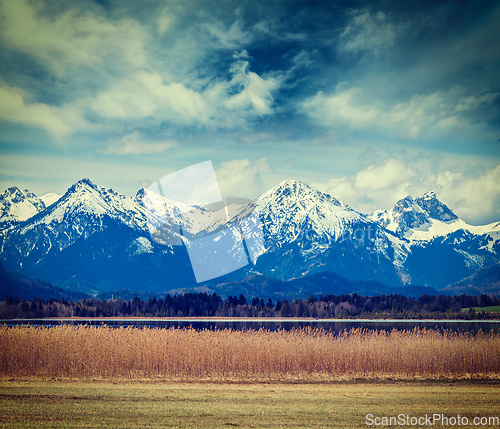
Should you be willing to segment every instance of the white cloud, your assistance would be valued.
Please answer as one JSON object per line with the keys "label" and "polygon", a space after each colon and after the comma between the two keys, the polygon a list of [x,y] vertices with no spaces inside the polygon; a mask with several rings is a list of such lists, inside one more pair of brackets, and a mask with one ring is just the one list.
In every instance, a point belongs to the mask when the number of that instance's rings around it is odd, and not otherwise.
{"label": "white cloud", "polygon": [[466,97],[461,98],[458,103],[456,107],[456,111],[460,112],[474,109],[478,107],[483,104],[490,104],[494,102],[496,98],[500,95],[500,93],[487,93],[479,95],[473,95]]}
{"label": "white cloud", "polygon": [[239,52],[235,52],[233,55],[233,59],[237,60],[240,59],[246,59],[250,58],[250,55],[249,55],[247,50],[245,49],[244,49]]}
{"label": "white cloud", "polygon": [[[421,196],[428,191],[436,192],[438,199],[445,204],[464,220],[472,224],[483,224],[496,220],[500,221],[500,166],[484,170],[481,174],[472,174],[466,166],[452,165],[448,164],[448,168],[442,166],[441,171],[436,172],[437,166],[432,164],[431,159],[437,155],[422,158],[419,154],[416,158],[406,160],[390,158],[381,163],[373,164],[351,176],[334,178],[321,183],[313,183],[312,186],[345,202],[363,213],[369,213],[379,209],[391,209],[397,201],[409,195],[415,198]],[[480,171],[481,167],[477,166],[472,171]],[[442,164],[443,159],[439,159],[437,163]]]}
{"label": "white cloud", "polygon": [[500,221],[500,166],[484,171],[482,174],[470,176],[463,171],[449,171],[438,173],[434,179],[438,193],[438,198],[442,199],[459,216],[475,224],[482,224],[487,217],[496,216],[497,221]]}
{"label": "white cloud", "polygon": [[400,160],[394,159],[389,159],[384,164],[377,166],[372,165],[356,174],[355,179],[355,188],[362,191],[373,191],[383,189],[391,188],[396,185],[406,182],[412,178],[416,173],[411,169],[406,167],[404,163]]}
{"label": "white cloud", "polygon": [[[85,9],[77,4],[63,3],[58,7],[42,0],[0,0],[0,41],[14,55],[21,53],[46,67],[49,73],[43,83],[18,73],[16,78],[21,87],[30,87],[31,99],[9,91],[9,101],[15,109],[4,109],[3,120],[46,129],[53,135],[61,138],[78,131],[98,130],[115,134],[137,128],[147,128],[151,130],[164,124],[176,126],[208,126],[212,128],[244,128],[254,118],[272,114],[274,106],[273,94],[282,83],[278,74],[260,76],[250,70],[248,52],[243,47],[251,38],[238,19],[230,23],[217,23],[209,14],[196,16],[197,25],[183,26],[185,8],[172,5],[168,8],[159,9],[149,26],[142,25],[123,10],[106,17],[98,4]],[[222,50],[231,50],[235,61],[230,67],[230,78],[225,80],[219,70],[211,69],[212,65],[205,66],[205,60]],[[51,92],[50,105],[38,101]]]}
{"label": "white cloud", "polygon": [[[498,30],[497,22],[500,15],[500,8],[493,9],[474,25],[462,27],[457,25],[456,31],[451,34],[439,32],[439,37],[429,40],[429,31],[435,32],[440,25],[447,29],[451,9],[447,7],[435,10],[430,14],[419,11],[415,15],[401,14],[395,9],[386,14],[368,9],[356,10],[348,13],[346,25],[338,39],[338,51],[363,54],[362,58],[357,58],[355,65],[339,75],[341,79],[348,75],[352,87],[339,87],[321,92],[308,98],[302,105],[307,114],[326,127],[347,130],[378,131],[382,137],[416,140],[426,137],[452,141],[456,139],[479,140],[491,139],[493,132],[488,130],[488,121],[494,121],[498,114],[498,107],[493,102],[498,99],[498,80],[493,71],[499,59],[499,52],[494,43]],[[384,55],[384,61],[380,62],[365,54]]]}
{"label": "white cloud", "polygon": [[323,183],[319,183],[313,184],[314,187],[330,194],[336,198],[344,202],[365,213],[369,213],[380,208],[390,208],[394,203],[396,199],[404,198],[409,193],[411,186],[411,180],[415,177],[415,172],[410,168],[400,159],[387,159],[383,163],[371,165],[352,176],[339,178],[333,178]]}
{"label": "white cloud", "polygon": [[158,32],[163,35],[170,26],[172,21],[172,17],[169,13],[167,8],[166,8],[161,11],[161,12],[158,18],[157,17]]}
{"label": "white cloud", "polygon": [[273,92],[277,91],[282,84],[281,75],[271,76],[260,76],[249,70],[249,62],[242,60],[236,60],[231,67],[232,79],[228,81],[219,80],[209,85],[205,91],[203,91],[203,95],[213,108],[213,124],[222,128],[245,128],[249,121],[257,117],[273,114],[274,103]]}
{"label": "white cloud", "polygon": [[0,81],[0,119],[11,122],[25,125],[41,127],[53,135],[57,138],[61,138],[73,131],[73,127],[62,119],[61,109],[41,103],[31,103],[24,101],[28,96],[19,88],[12,87]]}
{"label": "white cloud", "polygon": [[242,87],[241,91],[225,100],[224,104],[229,109],[244,109],[242,110],[253,109],[258,115],[262,115],[271,113],[271,106],[274,101],[271,92],[279,86],[279,82],[276,78],[269,77],[265,79],[254,73],[248,70],[250,64],[246,61],[236,61],[232,66],[230,70],[233,74],[233,78],[229,83],[229,87]]}
{"label": "white cloud", "polygon": [[110,89],[102,92],[87,102],[92,111],[103,117],[119,119],[152,117],[157,120],[178,123],[206,122],[211,107],[200,93],[186,87],[182,84],[177,82],[165,83],[159,73],[142,71],[137,73],[130,79],[125,79],[112,85]]}
{"label": "white cloud", "polygon": [[233,76],[230,81],[217,81],[201,92],[189,88],[178,82],[166,82],[158,72],[141,71],[128,78],[115,83],[107,90],[84,102],[94,113],[104,118],[117,119],[135,119],[152,120],[155,124],[163,121],[179,125],[200,124],[229,128],[244,125],[245,121],[253,117],[272,114],[273,101],[272,92],[280,86],[280,80],[273,77],[262,77],[248,70],[249,66],[247,61],[237,60],[230,69]]}
{"label": "white cloud", "polygon": [[295,67],[309,67],[313,65],[315,60],[312,58],[318,54],[317,50],[310,52],[304,49],[297,54],[292,58],[292,61],[295,65]]}
{"label": "white cloud", "polygon": [[221,165],[216,171],[216,175],[222,195],[226,198],[232,197],[239,198],[247,197],[248,198],[253,198],[264,190],[264,185],[261,177],[261,173],[266,172],[270,170],[265,157],[258,160],[254,163],[250,162],[247,158],[241,159],[236,159],[226,162],[221,163]]}
{"label": "white cloud", "polygon": [[242,23],[239,21],[235,21],[227,30],[222,22],[212,22],[203,24],[203,29],[207,31],[212,38],[216,40],[219,47],[226,49],[236,49],[243,43],[241,42],[250,43],[252,35],[242,29]]}
{"label": "white cloud", "polygon": [[438,91],[427,94],[418,94],[405,101],[395,102],[390,100],[383,102],[384,97],[372,89],[368,90],[360,87],[344,89],[344,85],[338,85],[337,91],[330,95],[325,95],[322,91],[302,103],[301,107],[308,115],[326,127],[359,130],[372,130],[381,132],[386,135],[416,140],[426,134],[433,135],[454,134],[474,126],[474,122],[481,121],[464,114],[482,106],[493,102],[500,94],[488,92],[477,95],[463,96],[465,88],[455,87],[447,91]]}
{"label": "white cloud", "polygon": [[163,152],[177,145],[176,140],[166,140],[160,141],[156,140],[152,140],[139,131],[135,130],[116,139],[110,139],[107,149],[100,153],[119,155],[126,155],[133,154],[131,155],[146,154],[155,154]]}
{"label": "white cloud", "polygon": [[[167,82],[158,72],[140,71],[134,73],[131,77],[112,83],[108,89],[99,92],[96,96],[74,101],[61,107],[26,101],[28,95],[20,89],[0,82],[0,119],[29,126],[37,126],[45,129],[58,138],[62,138],[78,130],[103,129],[103,125],[112,121],[122,129],[116,129],[119,133],[128,127],[157,126],[164,122],[176,125],[208,125],[216,127],[229,128],[244,126],[246,121],[253,117],[271,114],[273,99],[271,92],[278,88],[280,80],[270,77],[263,78],[248,70],[248,62],[238,60],[232,68],[233,78],[229,81],[218,81],[202,92],[191,89],[179,82]],[[88,110],[97,120],[93,124],[85,120],[82,113]],[[121,147],[122,153],[133,153],[136,149]],[[159,150],[160,146],[155,143],[149,150]]]}
{"label": "white cloud", "polygon": [[139,24],[132,19],[124,18],[118,21],[111,22],[102,17],[94,15],[90,10],[69,9],[49,18],[44,12],[47,7],[43,2],[30,3],[24,0],[2,0],[0,4],[2,15],[0,27],[0,35],[4,42],[9,48],[18,50],[37,59],[48,67],[58,75],[63,75],[67,69],[82,66],[94,66],[103,62],[106,57],[116,58],[128,65],[139,66],[145,63],[144,45],[146,38],[146,34]]}
{"label": "white cloud", "polygon": [[355,52],[364,51],[368,51],[376,55],[380,52],[393,46],[396,38],[396,28],[390,21],[389,23],[387,17],[382,11],[375,14],[365,11],[354,10],[351,14],[351,18],[340,37],[340,49],[344,51],[350,51]]}
{"label": "white cloud", "polygon": [[303,109],[312,117],[318,120],[325,125],[339,126],[359,129],[368,128],[374,125],[380,116],[380,113],[377,107],[364,103],[363,90],[359,88],[352,88],[343,91],[337,92],[329,96],[325,95],[323,92],[319,92],[316,96],[306,101],[302,105]]}

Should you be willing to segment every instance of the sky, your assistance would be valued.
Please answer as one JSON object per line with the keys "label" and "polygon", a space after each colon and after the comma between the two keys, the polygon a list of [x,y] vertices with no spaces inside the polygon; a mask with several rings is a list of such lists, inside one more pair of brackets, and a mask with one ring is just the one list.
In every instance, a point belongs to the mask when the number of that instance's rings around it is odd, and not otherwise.
{"label": "sky", "polygon": [[284,0],[220,1],[174,0],[170,1],[0,0],[0,191],[14,185],[41,195],[52,192],[61,194],[82,177],[130,196],[169,173],[211,159],[223,196],[254,198],[286,179],[297,179],[329,194],[364,213],[391,208],[399,199],[432,191],[459,216],[473,225],[500,221],[500,1],[306,1]]}

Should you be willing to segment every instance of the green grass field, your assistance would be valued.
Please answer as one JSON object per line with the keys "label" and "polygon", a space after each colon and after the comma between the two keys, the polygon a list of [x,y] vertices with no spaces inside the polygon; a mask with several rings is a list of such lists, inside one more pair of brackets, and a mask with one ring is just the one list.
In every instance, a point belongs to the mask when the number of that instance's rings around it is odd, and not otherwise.
{"label": "green grass field", "polygon": [[[485,307],[472,307],[474,308],[476,312],[483,312],[481,311],[490,312],[500,312],[500,306],[487,306]],[[470,308],[462,308],[461,312],[468,312]]]}
{"label": "green grass field", "polygon": [[[32,381],[2,380],[0,384],[0,427],[11,428],[191,428],[341,428],[345,429],[375,427],[366,425],[366,415],[371,414],[375,417],[405,415],[417,417],[438,413],[448,417],[465,416],[472,422],[473,417],[500,416],[500,384],[492,382],[364,382],[313,384],[278,383],[274,384],[244,384],[133,382]],[[440,427],[456,427],[456,425],[435,424]]]}

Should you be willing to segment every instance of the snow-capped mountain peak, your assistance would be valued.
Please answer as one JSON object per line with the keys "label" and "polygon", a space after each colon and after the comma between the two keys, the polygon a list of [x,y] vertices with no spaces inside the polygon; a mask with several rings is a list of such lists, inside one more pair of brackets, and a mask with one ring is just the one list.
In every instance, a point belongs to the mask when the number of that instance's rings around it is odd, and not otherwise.
{"label": "snow-capped mountain peak", "polygon": [[458,219],[458,216],[450,210],[447,206],[437,199],[435,192],[427,192],[423,197],[415,199],[416,203],[426,211],[432,219],[436,219],[441,221],[446,222]]}
{"label": "snow-capped mountain peak", "polygon": [[282,182],[265,193],[257,199],[258,206],[261,207],[266,201],[273,200],[278,203],[284,201],[301,201],[303,205],[307,205],[307,202],[316,204],[319,203],[323,203],[332,204],[343,209],[353,211],[350,207],[342,202],[327,194],[314,189],[302,182],[295,180],[289,179]]}
{"label": "snow-capped mountain peak", "polygon": [[474,234],[484,234],[496,230],[493,224],[482,226],[473,226],[468,224],[453,213],[453,211],[440,201],[438,199],[435,192],[431,191],[426,193],[421,197],[413,199],[410,195],[398,201],[391,210],[379,210],[369,215],[370,219],[378,223],[385,228],[411,241],[428,241],[440,236],[444,236],[453,233],[458,230],[462,229]]}
{"label": "snow-capped mountain peak", "polygon": [[422,199],[427,200],[437,199],[436,193],[433,191],[429,191],[423,194]]}
{"label": "snow-capped mountain peak", "polygon": [[23,191],[16,187],[9,187],[4,193],[0,194],[0,224],[12,224],[24,221],[28,219],[37,213],[43,210],[46,206],[44,202],[34,194],[28,191],[27,189]]}
{"label": "snow-capped mountain peak", "polygon": [[344,233],[348,226],[358,222],[369,222],[365,217],[348,206],[329,195],[313,189],[309,186],[301,182],[293,180],[286,180],[262,195],[256,201],[263,225],[269,237],[280,242],[292,242],[305,233],[331,237],[338,240]]}
{"label": "snow-capped mountain peak", "polygon": [[427,212],[432,219],[443,221],[448,221],[457,220],[458,218],[446,205],[440,202],[437,198],[435,193],[431,191],[424,194],[421,198],[418,198],[414,201]]}
{"label": "snow-capped mountain peak", "polygon": [[[414,199],[410,195],[398,201],[392,209],[379,211],[367,216],[329,195],[296,180],[286,180],[263,194],[255,202],[265,241],[265,254],[255,262],[255,269],[268,275],[292,278],[310,273],[331,270],[345,276],[391,282],[417,282],[430,285],[443,285],[487,264],[497,263],[500,250],[500,222],[482,226],[471,226],[459,218],[431,192]],[[131,199],[110,189],[96,185],[88,179],[83,179],[70,187],[65,194],[48,205],[42,198],[14,187],[0,195],[1,215],[16,221],[0,223],[0,252],[3,263],[13,269],[31,270],[34,275],[62,281],[73,279],[107,283],[111,277],[122,283],[127,276],[120,274],[124,270],[130,273],[139,272],[157,285],[176,272],[180,280],[190,268],[187,250],[180,245],[189,236],[204,238],[219,230],[229,230],[218,207],[183,207],[143,188]],[[234,201],[222,210],[237,220],[254,211],[255,205]],[[440,264],[454,265],[441,279]],[[166,267],[160,280],[155,278],[160,267]]]}
{"label": "snow-capped mountain peak", "polygon": [[429,222],[429,214],[410,196],[408,196],[403,199],[398,201],[392,210],[393,221],[398,225],[397,231],[403,233],[411,229],[415,229]]}
{"label": "snow-capped mountain peak", "polygon": [[96,225],[102,223],[103,218],[110,218],[116,220],[120,223],[139,230],[148,231],[147,224],[147,208],[142,205],[138,194],[135,198],[130,198],[118,193],[111,189],[94,184],[90,179],[82,179],[69,188],[67,192],[52,205],[43,212],[38,214],[36,221],[40,223],[50,224],[64,222],[75,217],[80,218],[84,217]]}

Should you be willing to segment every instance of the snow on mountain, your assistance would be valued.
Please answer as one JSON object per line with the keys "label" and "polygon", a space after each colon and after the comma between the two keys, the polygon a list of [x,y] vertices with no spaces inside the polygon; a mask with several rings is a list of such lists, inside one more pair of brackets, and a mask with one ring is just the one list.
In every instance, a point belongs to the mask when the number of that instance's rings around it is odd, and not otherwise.
{"label": "snow on mountain", "polygon": [[461,219],[445,222],[435,219],[431,219],[428,223],[412,230],[405,236],[413,241],[428,241],[434,238],[447,235],[460,230],[465,230],[477,235],[480,235],[498,232],[500,231],[498,222],[482,226],[476,226],[470,225]]}
{"label": "snow on mountain", "polygon": [[46,207],[47,207],[59,200],[62,196],[63,195],[52,193],[48,193],[44,195],[39,197],[39,199],[43,201]]}
{"label": "snow on mountain", "polygon": [[500,223],[494,223],[482,226],[474,226],[468,224],[457,216],[444,204],[439,201],[434,192],[428,192],[421,197],[414,199],[409,195],[403,199],[399,200],[391,210],[379,210],[369,215],[370,219],[378,223],[385,228],[412,242],[429,241],[437,237],[444,236],[455,232],[459,230],[464,230],[477,235],[500,232]]}
{"label": "snow on mountain", "polygon": [[135,255],[150,254],[154,253],[154,248],[152,243],[148,238],[144,237],[139,237],[133,241],[132,242],[129,246],[128,251],[129,249],[129,253],[131,253]]}
{"label": "snow on mountain", "polygon": [[113,218],[134,228],[145,229],[146,221],[145,210],[134,200],[117,193],[111,189],[105,188],[94,184],[88,179],[82,179],[68,189],[68,190],[54,205],[50,206],[44,211],[40,213],[31,220],[29,228],[42,224],[51,225],[67,222],[76,218],[80,218],[87,217],[95,219],[99,219],[105,216]]}
{"label": "snow on mountain", "polygon": [[[44,224],[49,226],[64,223],[69,225],[71,221],[81,219],[92,220],[95,226],[101,225],[104,218],[112,219],[135,230],[143,232],[149,232],[149,225],[166,225],[171,226],[172,219],[167,211],[164,198],[151,193],[146,193],[144,189],[139,190],[134,198],[127,197],[111,189],[96,185],[88,179],[82,179],[69,188],[67,192],[61,197],[56,199],[55,203],[42,212],[37,214],[31,221],[29,227]],[[168,201],[168,206],[178,212],[177,207]],[[152,195],[158,198],[152,200]],[[55,199],[55,194],[50,198]]]}
{"label": "snow on mountain", "polygon": [[[84,179],[72,185],[63,196],[49,195],[38,197],[28,191],[12,187],[0,195],[0,256],[13,270],[31,266],[34,274],[42,276],[59,270],[59,279],[65,279],[66,273],[94,282],[83,267],[100,267],[104,284],[107,280],[106,270],[113,270],[118,279],[120,271],[129,273],[130,281],[145,267],[156,267],[149,273],[152,284],[161,284],[159,278],[152,279],[160,266],[168,278],[177,275],[179,279],[189,270],[189,242],[203,237],[203,244],[211,247],[215,240],[227,240],[234,244],[234,255],[244,257],[239,240],[229,240],[231,234],[243,233],[247,252],[257,271],[288,278],[329,270],[351,278],[374,279],[394,284],[400,281],[439,286],[455,280],[446,266],[463,267],[456,275],[466,276],[478,267],[497,262],[500,251],[500,223],[474,227],[460,219],[430,191],[415,200],[409,196],[398,201],[392,209],[363,215],[346,204],[299,181],[286,180],[263,194],[254,203],[247,200],[232,200],[223,205],[191,207],[166,199],[158,193],[142,188],[132,199]],[[73,260],[82,261],[82,269],[72,266]],[[66,263],[61,265],[61,254]]]}
{"label": "snow on mountain", "polygon": [[148,189],[141,189],[136,196],[136,200],[146,209],[146,213],[149,230],[154,240],[159,244],[166,244],[181,245],[189,240],[200,238],[226,228],[230,222],[227,211],[229,211],[232,217],[238,216],[245,206],[234,204],[226,208],[222,202],[205,206],[189,206],[181,202],[171,200],[162,196],[159,191],[155,192]]}
{"label": "snow on mountain", "polygon": [[16,187],[9,187],[4,193],[0,194],[0,224],[10,224],[24,221],[28,219],[44,209],[45,209],[46,205],[43,200],[27,190],[22,191]]}
{"label": "snow on mountain", "polygon": [[34,209],[25,215],[29,217],[27,222],[14,227],[2,242],[2,252],[10,255],[13,259],[15,264],[22,264],[27,257],[33,263],[37,263],[45,259],[49,252],[60,251],[70,246],[80,239],[87,239],[96,233],[101,232],[109,226],[117,227],[122,226],[145,236],[149,237],[148,218],[155,217],[142,204],[140,198],[128,198],[110,189],[96,185],[88,179],[83,179],[70,187],[67,192],[46,209],[41,201],[43,209],[33,214]]}
{"label": "snow on mountain", "polygon": [[293,180],[286,180],[259,197],[256,201],[263,225],[267,234],[267,238],[281,243],[294,241],[304,234],[314,235],[318,237],[328,236],[335,240],[343,238],[353,224],[361,222],[368,223],[369,221],[362,215],[329,195],[313,189],[306,184]]}
{"label": "snow on mountain", "polygon": [[387,211],[388,210],[377,211],[368,217],[378,223],[387,229],[397,234],[406,238],[409,238],[408,234],[410,234],[413,229],[418,228],[429,223],[430,218],[428,212],[421,207],[411,196],[408,196],[403,199],[399,200],[391,210]]}
{"label": "snow on mountain", "polygon": [[[227,226],[228,220],[224,207],[191,207],[166,199],[162,196],[145,189],[139,190],[134,198],[127,197],[107,188],[96,185],[88,179],[82,179],[69,188],[65,194],[47,208],[41,201],[39,212],[31,209],[23,219],[30,219],[27,223],[19,225],[1,242],[1,250],[16,255],[14,259],[19,263],[28,255],[37,263],[45,258],[46,254],[55,248],[61,251],[70,246],[80,239],[87,239],[111,226],[112,228],[123,227],[132,231],[141,236],[128,246],[129,252],[136,255],[154,252],[154,244],[164,246],[178,246],[187,243],[189,239],[199,238]],[[231,210],[238,215],[242,208],[233,203]]]}
{"label": "snow on mountain", "polygon": [[372,220],[331,196],[316,190],[303,183],[288,179],[265,193],[256,200],[263,225],[268,246],[282,247],[286,243],[296,243],[301,248],[300,252],[308,261],[321,255],[326,260],[320,264],[334,264],[338,267],[330,269],[340,270],[339,261],[333,263],[332,249],[336,246],[341,253],[357,254],[356,258],[364,258],[367,264],[376,264],[375,259],[393,264],[397,269],[401,268],[408,254],[407,243]]}
{"label": "snow on mountain", "polygon": [[431,191],[424,194],[422,197],[415,199],[415,202],[423,209],[427,212],[430,218],[444,222],[451,221],[459,219],[446,205],[440,202],[437,198],[435,193]]}

